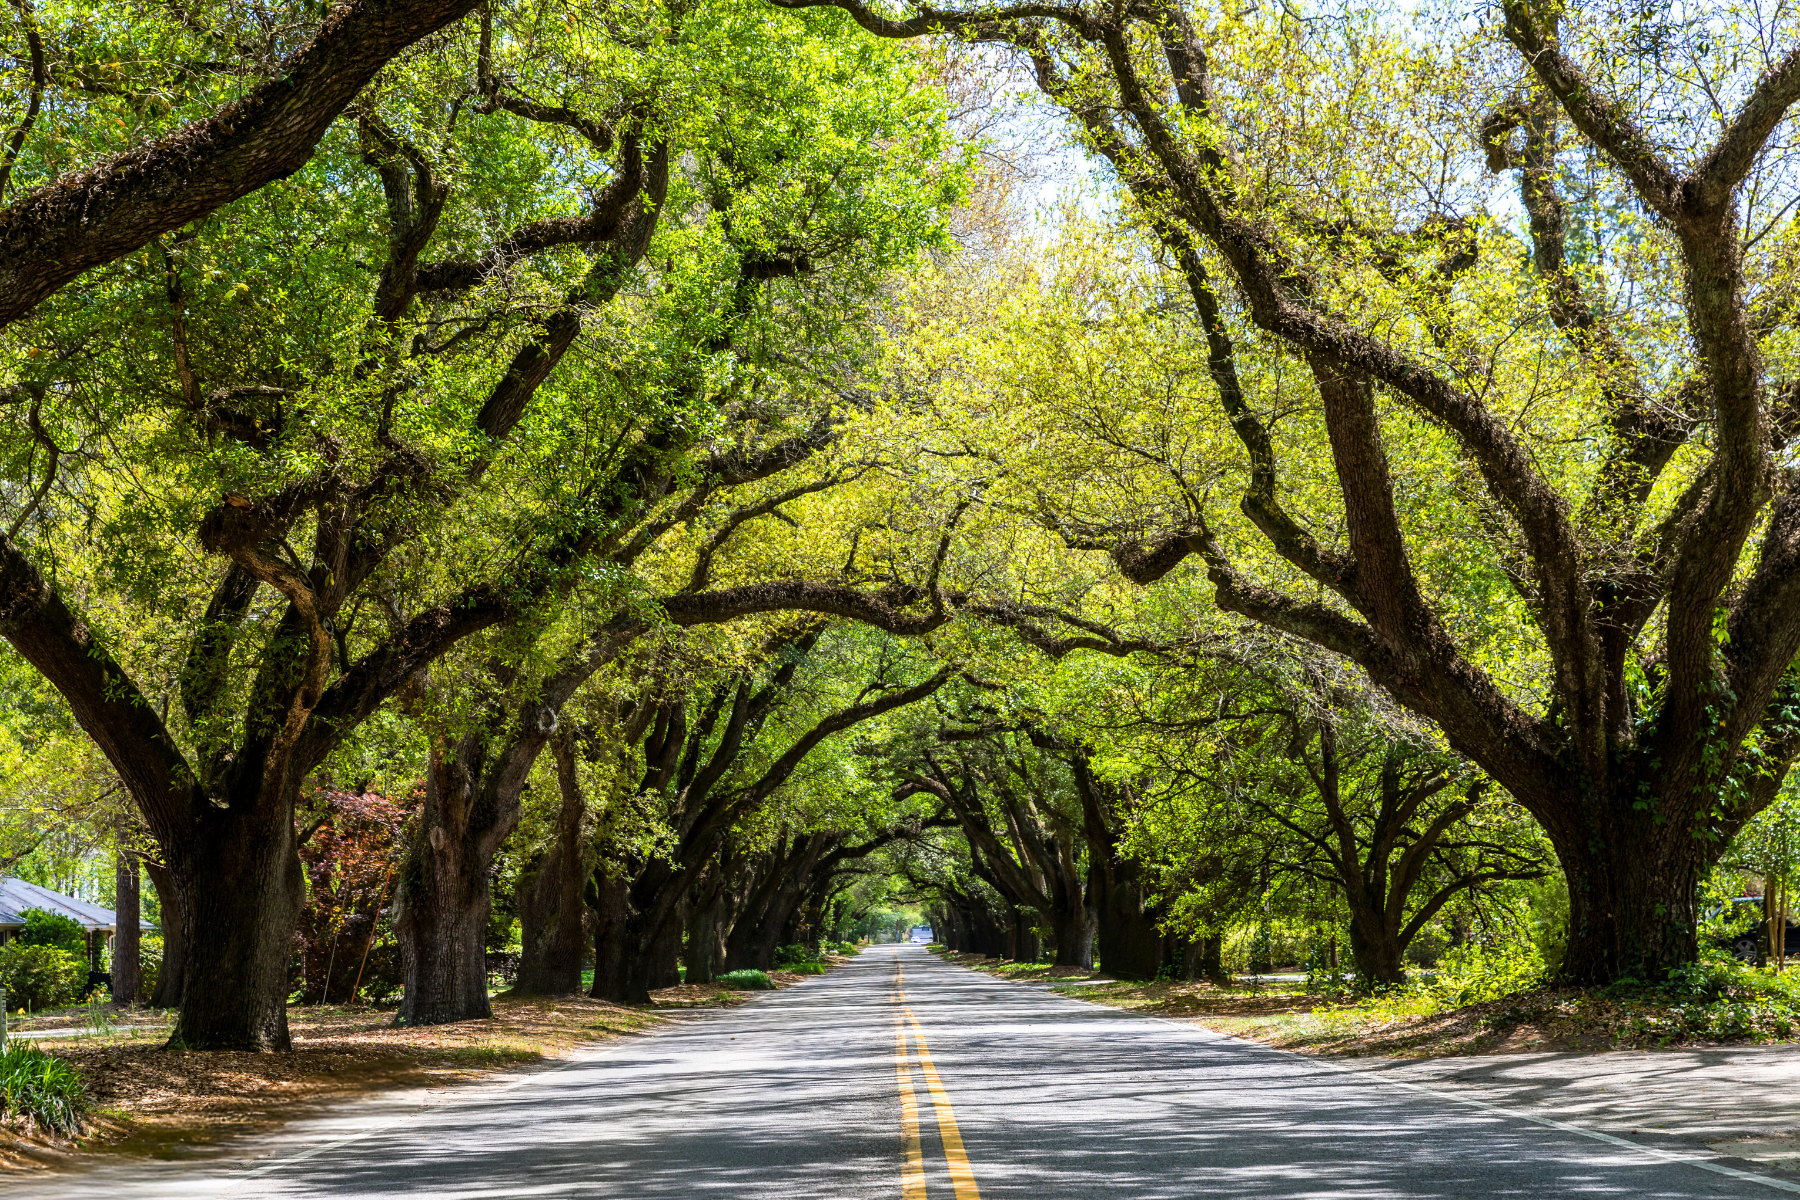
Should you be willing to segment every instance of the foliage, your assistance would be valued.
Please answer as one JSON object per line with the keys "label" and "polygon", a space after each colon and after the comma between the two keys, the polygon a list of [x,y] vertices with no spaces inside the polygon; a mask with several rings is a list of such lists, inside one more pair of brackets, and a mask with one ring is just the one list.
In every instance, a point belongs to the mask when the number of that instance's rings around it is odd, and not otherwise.
{"label": "foliage", "polygon": [[22,1118],[47,1131],[64,1136],[73,1136],[81,1132],[91,1105],[85,1085],[72,1065],[25,1042],[13,1041],[0,1056],[0,1112],[15,1119]]}
{"label": "foliage", "polygon": [[774,954],[774,962],[777,967],[787,967],[796,964],[819,963],[823,961],[820,947],[809,944],[791,944],[778,947]]}
{"label": "foliage", "polygon": [[306,836],[299,855],[307,878],[307,901],[296,930],[303,1002],[314,1003],[333,998],[347,1003],[358,986],[385,994],[399,984],[383,975],[393,956],[377,953],[384,934],[391,937],[391,905],[404,825],[421,802],[416,791],[395,797],[323,787],[310,794],[301,815]]}
{"label": "foliage", "polygon": [[724,987],[748,990],[766,990],[774,988],[774,984],[766,972],[756,969],[741,969],[725,973],[717,977],[716,982]]}
{"label": "foliage", "polygon": [[140,935],[140,954],[141,994],[147,997],[154,995],[163,962],[164,940],[162,935]]}
{"label": "foliage", "polygon": [[782,970],[801,975],[822,975],[826,973],[828,968],[823,962],[798,962],[779,967]]}
{"label": "foliage", "polygon": [[1487,945],[1472,942],[1449,950],[1439,961],[1438,968],[1429,980],[1419,986],[1440,998],[1446,1006],[1458,1007],[1497,999],[1541,986],[1547,973],[1545,964],[1535,945],[1529,942],[1510,940]]}
{"label": "foliage", "polygon": [[24,927],[17,939],[27,945],[52,946],[79,956],[86,953],[86,932],[78,921],[65,915],[44,910],[32,908],[23,911]]}
{"label": "foliage", "polygon": [[86,982],[88,970],[86,959],[55,946],[31,945],[15,941],[0,947],[0,986],[5,987],[7,1007],[16,1010],[23,1008],[35,1010],[57,1007],[72,1003],[78,998]]}

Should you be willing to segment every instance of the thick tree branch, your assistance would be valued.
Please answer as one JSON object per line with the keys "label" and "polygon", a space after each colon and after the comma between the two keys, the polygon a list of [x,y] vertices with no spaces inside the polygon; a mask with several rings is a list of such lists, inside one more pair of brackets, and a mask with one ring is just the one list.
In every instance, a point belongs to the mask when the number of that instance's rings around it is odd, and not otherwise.
{"label": "thick tree branch", "polygon": [[460,18],[476,6],[476,0],[353,0],[328,14],[313,38],[282,62],[278,75],[209,116],[79,173],[64,176],[25,195],[0,215],[0,325],[12,322],[81,273],[130,253],[162,234],[210,212],[304,166],[324,132],[374,74],[410,44]]}

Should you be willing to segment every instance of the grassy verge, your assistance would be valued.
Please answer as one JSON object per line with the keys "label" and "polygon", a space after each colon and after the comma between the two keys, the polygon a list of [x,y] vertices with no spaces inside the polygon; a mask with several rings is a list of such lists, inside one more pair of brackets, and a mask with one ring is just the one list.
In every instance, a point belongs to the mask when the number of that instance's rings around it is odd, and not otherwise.
{"label": "grassy verge", "polygon": [[1106,980],[1103,974],[945,953],[941,957],[1000,978],[1050,980],[1054,991],[1108,1006],[1191,1021],[1222,1032],[1290,1050],[1321,1055],[1392,1055],[1418,1057],[1534,1051],[1585,1051],[1755,1044],[1800,1040],[1800,973],[1779,975],[1726,961],[1709,961],[1658,987],[1628,986],[1605,989],[1528,988],[1499,995],[1484,995],[1464,977],[1361,999],[1324,997],[1295,988],[1160,980],[1146,983]]}

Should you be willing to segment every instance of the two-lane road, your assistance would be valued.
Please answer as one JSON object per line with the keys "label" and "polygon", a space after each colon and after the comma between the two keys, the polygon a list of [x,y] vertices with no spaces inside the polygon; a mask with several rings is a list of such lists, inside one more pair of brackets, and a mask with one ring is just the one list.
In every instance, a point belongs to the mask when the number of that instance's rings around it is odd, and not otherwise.
{"label": "two-lane road", "polygon": [[52,1200],[144,1200],[172,1196],[307,1197],[603,1197],[636,1200],[698,1196],[926,1200],[1058,1200],[1175,1197],[1290,1198],[1630,1196],[1668,1198],[1779,1196],[1800,1186],[1748,1174],[1738,1165],[1610,1140],[1218,1036],[1193,1026],[1107,1010],[940,963],[917,946],[881,946],[823,977],[735,1009],[699,1014],[651,1036],[625,1040],[504,1086],[474,1086],[414,1116],[348,1113],[334,1123],[308,1122],[226,1159],[4,1181],[0,1191]]}

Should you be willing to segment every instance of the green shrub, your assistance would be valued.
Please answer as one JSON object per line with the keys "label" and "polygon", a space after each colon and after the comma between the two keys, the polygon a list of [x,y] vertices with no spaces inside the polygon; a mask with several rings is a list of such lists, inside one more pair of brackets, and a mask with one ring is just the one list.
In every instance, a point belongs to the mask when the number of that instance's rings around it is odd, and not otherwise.
{"label": "green shrub", "polygon": [[54,947],[84,958],[87,951],[86,936],[83,927],[73,918],[39,909],[29,908],[22,913],[25,925],[17,940],[27,945]]}
{"label": "green shrub", "polygon": [[775,952],[773,961],[776,967],[782,968],[801,963],[814,963],[822,961],[821,955],[816,947],[802,944],[790,944],[778,948]]}
{"label": "green shrub", "polygon": [[16,940],[0,948],[0,984],[7,992],[6,1004],[11,1009],[28,1008],[32,1010],[56,1007],[72,1003],[78,998],[86,982],[88,969],[86,959],[53,946],[28,944]]}
{"label": "green shrub", "polygon": [[774,988],[774,984],[765,972],[755,969],[741,969],[720,975],[716,981],[725,987],[749,990],[762,990]]}
{"label": "green shrub", "polygon": [[1442,955],[1437,976],[1428,985],[1448,1006],[1459,1007],[1529,991],[1542,985],[1548,971],[1536,943],[1501,942],[1490,947],[1469,942]]}
{"label": "green shrub", "polygon": [[154,994],[160,975],[164,950],[164,938],[156,935],[143,935],[140,940],[140,950],[141,994],[146,1000]]}
{"label": "green shrub", "polygon": [[85,1086],[71,1064],[26,1043],[14,1043],[0,1057],[0,1111],[12,1118],[26,1118],[43,1129],[65,1136],[80,1134],[90,1103]]}
{"label": "green shrub", "polygon": [[793,973],[803,975],[822,975],[826,973],[827,968],[825,964],[820,962],[802,962],[793,964],[783,969]]}
{"label": "green shrub", "polygon": [[846,956],[853,956],[860,952],[861,947],[855,943],[842,941],[836,942],[828,941],[822,944],[824,949],[828,953]]}

